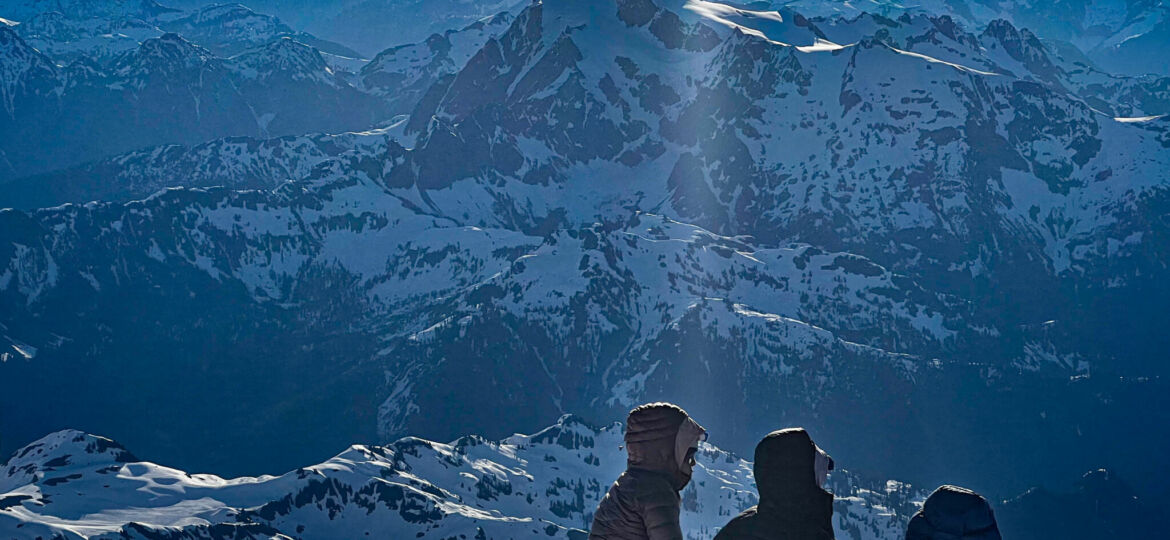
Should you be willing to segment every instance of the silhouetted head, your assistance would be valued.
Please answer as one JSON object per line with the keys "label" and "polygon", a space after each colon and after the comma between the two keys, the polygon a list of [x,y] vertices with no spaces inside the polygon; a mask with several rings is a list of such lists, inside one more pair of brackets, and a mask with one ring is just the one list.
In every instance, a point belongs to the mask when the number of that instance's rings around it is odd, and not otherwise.
{"label": "silhouetted head", "polygon": [[909,524],[906,537],[907,540],[1000,540],[1001,537],[990,505],[986,499],[973,491],[956,486],[944,485],[933,492],[925,502],[922,509],[914,515]]}
{"label": "silhouetted head", "polygon": [[705,439],[706,431],[679,407],[669,403],[653,403],[640,406],[631,411],[628,416],[625,437],[629,467],[663,473],[671,477],[676,489],[681,490],[690,480],[695,462],[694,457],[699,442]]}
{"label": "silhouetted head", "polygon": [[787,505],[807,499],[814,495],[825,493],[822,487],[827,471],[833,468],[833,460],[816,446],[806,431],[799,427],[771,432],[756,446],[754,471],[762,506],[773,504]]}

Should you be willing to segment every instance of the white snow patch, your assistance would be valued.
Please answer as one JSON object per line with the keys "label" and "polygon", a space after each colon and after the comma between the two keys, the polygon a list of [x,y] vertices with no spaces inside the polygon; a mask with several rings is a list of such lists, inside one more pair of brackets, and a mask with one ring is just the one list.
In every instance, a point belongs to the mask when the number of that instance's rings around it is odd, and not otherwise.
{"label": "white snow patch", "polygon": [[1164,117],[1167,115],[1151,115],[1153,116],[1133,117],[1115,117],[1114,120],[1118,122],[1125,123],[1144,123],[1153,121]]}
{"label": "white snow patch", "polygon": [[15,351],[25,359],[30,360],[35,358],[38,352],[37,348],[23,343],[13,342],[11,345],[12,349]]}
{"label": "white snow patch", "polygon": [[891,50],[901,54],[922,59],[932,63],[936,63],[946,65],[961,71],[987,76],[1000,76],[997,73],[979,70],[955,63],[945,61],[923,54],[899,49],[891,47]]}

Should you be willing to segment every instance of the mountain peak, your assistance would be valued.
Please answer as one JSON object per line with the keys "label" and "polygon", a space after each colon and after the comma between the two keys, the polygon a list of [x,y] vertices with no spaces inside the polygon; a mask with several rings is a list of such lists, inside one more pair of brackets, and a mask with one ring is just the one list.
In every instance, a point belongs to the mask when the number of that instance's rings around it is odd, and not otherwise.
{"label": "mountain peak", "polygon": [[270,35],[293,32],[293,30],[282,22],[276,17],[257,12],[240,3],[206,5],[185,18],[174,20],[171,26],[182,27],[204,26],[213,28],[220,32],[233,33],[253,33],[257,35]]}
{"label": "mountain peak", "polygon": [[214,55],[206,49],[192,43],[176,33],[166,33],[158,37],[144,40],[138,48],[125,54],[116,64],[115,72],[124,77],[143,76],[156,73],[171,74],[197,68],[214,59]]}
{"label": "mountain peak", "polygon": [[47,93],[58,87],[57,68],[50,59],[27,43],[12,27],[0,25],[0,101],[9,115],[14,114],[15,101],[18,94],[29,91]]}
{"label": "mountain peak", "polygon": [[147,60],[159,60],[169,62],[184,62],[194,59],[204,61],[212,57],[211,53],[187,40],[177,33],[167,32],[156,38],[148,39],[142,42],[137,52],[138,59]]}
{"label": "mountain peak", "polygon": [[246,77],[252,79],[266,79],[276,76],[285,76],[298,81],[313,81],[324,84],[332,84],[333,72],[317,49],[288,37],[281,37],[261,46],[242,53],[231,58],[231,64]]}
{"label": "mountain peak", "polygon": [[1052,62],[1047,50],[1038,37],[1026,28],[1018,28],[1009,21],[1004,19],[996,19],[990,22],[980,37],[987,49],[1001,49],[1013,60],[1022,64],[1025,71],[1030,72],[1044,80],[1053,81],[1060,75],[1060,69]]}
{"label": "mountain peak", "polygon": [[0,494],[25,483],[43,480],[47,474],[68,468],[87,467],[131,462],[138,460],[119,443],[107,438],[88,434],[77,430],[67,429],[47,435],[15,452],[6,464],[0,480]]}

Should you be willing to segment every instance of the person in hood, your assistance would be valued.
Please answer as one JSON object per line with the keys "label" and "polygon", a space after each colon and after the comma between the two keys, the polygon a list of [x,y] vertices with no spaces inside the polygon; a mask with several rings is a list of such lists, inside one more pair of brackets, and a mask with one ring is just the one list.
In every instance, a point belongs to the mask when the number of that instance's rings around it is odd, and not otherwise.
{"label": "person in hood", "polygon": [[668,403],[653,403],[637,407],[628,414],[624,444],[628,452],[627,470],[620,475],[600,502],[594,516],[589,536],[589,540],[684,540],[680,525],[680,492],[690,481],[699,442],[706,439],[706,431],[678,406]]}
{"label": "person in hood", "polygon": [[832,458],[817,446],[804,429],[792,428],[769,433],[755,448],[754,474],[759,492],[759,504],[743,512],[733,519],[715,536],[716,540],[780,539],[789,540],[834,540],[832,524],[833,495],[823,489],[828,473],[834,466]]}
{"label": "person in hood", "polygon": [[909,524],[906,536],[906,540],[1002,540],[991,506],[986,499],[973,491],[958,486],[944,485],[933,492],[926,500],[922,509],[913,516]]}

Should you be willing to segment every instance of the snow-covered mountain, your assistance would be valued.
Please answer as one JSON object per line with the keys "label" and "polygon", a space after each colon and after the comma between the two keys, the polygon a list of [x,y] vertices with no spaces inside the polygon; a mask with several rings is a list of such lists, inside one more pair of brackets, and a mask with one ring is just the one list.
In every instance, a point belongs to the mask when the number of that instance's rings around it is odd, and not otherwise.
{"label": "snow-covered mountain", "polygon": [[[527,0],[341,0],[326,2],[311,0],[252,0],[245,3],[251,8],[267,13],[273,13],[294,27],[336,42],[343,43],[371,57],[386,49],[423,41],[433,35],[468,26],[481,19],[508,11],[517,12],[531,2]],[[191,9],[216,3],[216,0],[172,0],[169,4]]]}
{"label": "snow-covered mountain", "polygon": [[923,13],[931,15],[948,15],[970,27],[981,29],[997,19],[1009,19],[1015,26],[1029,28],[1045,39],[1070,43],[1090,56],[1099,66],[1112,72],[1136,75],[1154,73],[1163,76],[1170,75],[1170,66],[1165,58],[1170,44],[1170,7],[1163,0],[1079,0],[1071,3],[1052,0],[1016,0],[989,2],[983,1],[928,0],[912,3],[900,3],[883,0],[871,0],[860,2],[844,2],[813,0],[762,1],[744,2],[756,9],[780,7],[796,10],[810,17],[856,16],[862,13],[877,14],[895,18],[904,13]]}
{"label": "snow-covered mountain", "polygon": [[230,56],[283,39],[292,39],[314,47],[327,54],[354,59],[362,58],[361,54],[337,43],[321,39],[307,33],[295,31],[275,17],[256,12],[240,4],[219,4],[205,7],[179,17],[169,17],[159,25],[163,30],[176,33],[213,51],[220,56]]}
{"label": "snow-covered mountain", "polygon": [[[37,4],[13,11],[18,14],[39,13],[28,21],[13,28],[30,51],[12,54],[10,72],[21,73],[22,56],[34,54],[33,48],[50,54],[41,61],[72,63],[55,78],[72,77],[71,85],[101,77],[103,65],[116,63],[171,31],[221,57],[244,51],[243,57],[254,56],[253,66],[264,63],[299,67],[291,82],[266,93],[252,92],[251,99],[290,95],[279,103],[249,104],[256,123],[182,130],[182,139],[148,130],[139,137],[143,142],[198,142],[216,134],[296,134],[341,126],[364,127],[374,120],[319,121],[312,115],[298,126],[278,125],[293,115],[265,111],[272,106],[330,110],[325,118],[336,118],[337,100],[357,100],[349,115],[386,121],[395,114],[409,113],[435,83],[458,72],[486,42],[506,30],[514,17],[506,13],[484,19],[462,29],[434,35],[421,42],[386,50],[369,63],[344,56],[355,54],[304,33],[297,33],[274,18],[257,14],[240,5],[210,5],[190,14],[151,4],[106,5],[100,2],[67,16],[50,10],[55,4]],[[1166,114],[1170,101],[1170,78],[1128,77],[1107,74],[1074,55],[1057,54],[1026,30],[1019,30],[1002,20],[992,21],[982,35],[967,34],[952,19],[904,15],[895,20],[865,14],[852,19],[807,19],[787,9],[767,15],[707,2],[689,2],[679,12],[702,14],[709,23],[799,46],[829,48],[870,40],[935,58],[1048,85],[1060,93],[1071,93],[1098,110],[1118,117],[1137,118]],[[324,95],[314,84],[331,81],[355,88],[336,95]],[[100,47],[75,34],[70,24],[86,24],[100,40]],[[13,163],[8,178],[41,172],[45,165],[29,169]],[[88,151],[82,142],[74,142],[82,147],[81,158],[93,158],[110,152],[104,148]],[[23,106],[31,115],[44,116],[44,103],[34,102]],[[320,58],[307,47],[292,47],[292,42],[320,46]],[[47,160],[33,152],[32,159],[59,167],[62,160]],[[46,105],[51,109],[71,106],[57,99]],[[274,129],[267,129],[272,114],[280,116]],[[246,82],[256,79],[246,75],[257,70],[244,67]],[[81,114],[92,114],[93,105],[86,104]],[[67,143],[63,141],[44,141],[55,147]],[[51,86],[67,84],[50,80],[43,83]],[[119,82],[106,81],[106,85],[119,88]],[[128,13],[140,18],[118,19]],[[144,144],[114,144],[131,148]],[[5,154],[22,154],[12,147]],[[167,83],[182,86],[182,79]],[[304,57],[289,63],[290,56]]]}
{"label": "snow-covered mountain", "polygon": [[[934,425],[956,414],[975,422],[1032,409],[1036,421],[990,431],[963,423],[929,430],[930,437],[949,435],[960,448],[1009,439],[1022,446],[1010,466],[1037,460],[1036,470],[1085,466],[1078,452],[1053,457],[1037,439],[1120,436],[1106,411],[1124,412],[1128,398],[1145,399],[1157,386],[1139,381],[1113,389],[1107,379],[1066,388],[1012,367],[930,361],[900,353],[951,354],[961,342],[988,355],[982,362],[1006,362],[1059,375],[1077,371],[1050,336],[978,324],[969,308],[859,257],[803,247],[783,249],[762,248],[653,215],[539,237],[508,229],[462,226],[381,183],[401,159],[378,163],[360,149],[320,163],[309,183],[290,183],[273,192],[172,191],[132,204],[72,206],[34,213],[3,212],[7,267],[1,275],[5,335],[36,353],[3,363],[7,381],[44,381],[59,395],[50,406],[28,408],[25,393],[15,386],[4,393],[4,408],[24,413],[10,434],[71,421],[104,425],[125,409],[136,416],[117,429],[119,437],[157,445],[147,434],[180,426],[205,435],[183,444],[174,459],[220,467],[270,467],[275,451],[283,461],[319,453],[341,440],[374,439],[412,431],[436,433],[473,426],[537,425],[567,408],[622,411],[630,401],[659,395],[678,399],[724,423],[727,440],[743,447],[770,418],[825,423],[825,438],[869,467],[914,468],[969,477],[988,472],[977,466],[968,472],[947,459],[927,464],[887,434],[900,429],[910,444],[921,444],[916,424]],[[946,404],[958,389],[981,408],[977,419]],[[82,406],[114,393],[124,408]],[[287,447],[299,425],[313,431],[313,437]],[[1051,401],[1034,399],[1037,386],[1057,395]],[[388,140],[379,156],[405,153]],[[1079,427],[1080,431],[1043,429],[1049,423]],[[216,440],[232,440],[230,451],[213,449]],[[179,387],[148,382],[183,379]],[[334,171],[366,171],[332,179]],[[1039,415],[1056,402],[1066,409]],[[81,357],[110,361],[61,361]],[[1087,407],[1099,416],[1080,417]]]}
{"label": "snow-covered mountain", "polygon": [[368,91],[395,103],[395,109],[405,114],[410,112],[432,86],[441,79],[456,74],[481,49],[488,40],[496,37],[508,28],[514,18],[508,12],[487,17],[459,30],[450,30],[440,34],[434,34],[419,42],[386,49],[373,58],[361,71],[362,86]]}
{"label": "snow-covered mountain", "polygon": [[0,62],[4,77],[0,85],[6,108],[0,116],[0,150],[6,158],[5,179],[43,172],[101,157],[164,143],[196,143],[231,135],[277,136],[319,131],[343,131],[369,127],[388,115],[384,102],[357,89],[327,63],[317,49],[285,37],[225,59],[171,32],[145,41],[102,66],[86,58],[60,68],[6,26],[0,30],[4,50]]}
{"label": "snow-covered mountain", "polygon": [[[409,113],[435,81],[454,74],[492,37],[507,29],[512,17],[505,13],[430,37],[418,43],[387,50],[368,63],[344,47],[289,28],[274,17],[258,14],[239,4],[211,5],[187,13],[153,4],[94,2],[80,5],[34,2],[7,8],[25,21],[4,29],[5,50],[0,58],[6,80],[1,88],[8,113],[0,149],[0,181],[54,170],[83,161],[164,143],[197,143],[228,135],[273,136],[353,130],[389,123],[394,116]],[[146,78],[163,90],[143,92]],[[81,196],[86,201],[103,195],[97,191]],[[51,187],[32,200],[45,201]],[[22,189],[13,185],[8,194],[15,197]],[[82,195],[86,188],[74,187],[68,191]],[[159,125],[144,125],[152,118]]]}
{"label": "snow-covered mountain", "polygon": [[[417,143],[391,175],[390,185],[424,188],[431,207],[468,224],[528,229],[553,220],[577,224],[642,208],[726,235],[750,235],[763,244],[801,240],[829,250],[855,252],[895,271],[917,276],[977,302],[1005,294],[1026,298],[1048,289],[1048,302],[1069,297],[1061,288],[1120,289],[1142,272],[1132,265],[1163,265],[1158,244],[1138,241],[1151,233],[1149,215],[1163,212],[1167,175],[1163,120],[1116,119],[1096,111],[1072,91],[969,61],[930,55],[941,32],[932,24],[914,49],[901,49],[876,34],[845,46],[808,35],[807,45],[786,45],[758,28],[745,28],[688,8],[675,12],[647,2],[610,3],[547,2],[525,11],[501,38],[489,42],[450,83],[431,92],[440,98],[420,105],[407,127],[418,130]],[[1054,319],[1050,304],[1030,303],[1014,316],[1021,323]],[[1086,330],[1109,323],[1085,312]],[[1098,342],[1107,348],[1128,346],[1121,340]],[[1131,358],[1150,358],[1152,351],[1134,351]],[[629,51],[655,51],[631,59]],[[448,155],[466,156],[453,166]]]}
{"label": "snow-covered mountain", "polygon": [[[193,474],[140,460],[113,440],[70,430],[52,434],[17,451],[0,476],[0,534],[13,538],[53,537],[78,538],[261,538],[348,539],[366,536],[388,538],[584,538],[596,504],[625,466],[620,424],[595,429],[574,417],[564,417],[556,424],[531,435],[514,435],[498,442],[470,435],[445,444],[410,437],[385,446],[354,446],[327,461],[281,475],[228,479],[206,474]],[[749,463],[714,446],[703,444],[691,485],[683,493],[682,527],[688,539],[709,538],[735,514],[757,502]],[[872,485],[843,470],[833,473],[830,485],[836,495],[834,524],[838,538],[856,540],[893,540],[902,538],[905,524],[926,494],[896,481]]]}
{"label": "snow-covered mountain", "polygon": [[[276,476],[225,478],[209,474],[193,474],[137,458],[116,441],[74,430],[55,432],[18,450],[0,470],[0,534],[15,539],[45,537],[105,539],[231,539],[398,537],[486,538],[509,539],[540,537],[582,539],[600,497],[624,467],[620,423],[598,428],[568,414],[549,427],[529,435],[515,434],[497,442],[469,435],[444,444],[411,437],[383,446],[355,445],[329,460]],[[1156,511],[1111,472],[1099,469],[1082,476],[1071,494],[1036,488],[1010,500],[994,501],[1001,530],[1012,538],[1027,540],[1048,538],[1089,539],[1120,534],[1155,537],[1160,525]],[[908,519],[920,506],[927,492],[897,481],[875,482],[843,469],[831,473],[827,488],[835,494],[833,526],[841,540],[901,540]],[[686,538],[709,538],[737,512],[757,502],[750,463],[711,444],[703,443],[692,483],[683,491],[681,522]]]}
{"label": "snow-covered mountain", "polygon": [[[796,12],[813,19],[850,18],[870,14],[896,19],[904,14],[950,17],[973,32],[980,32],[995,20],[1007,20],[1017,27],[1030,29],[1046,42],[1071,45],[1087,55],[1099,68],[1111,73],[1133,75],[1156,74],[1163,77],[1170,75],[1170,66],[1164,61],[1170,48],[1170,8],[1162,0],[1080,0],[1070,3],[1042,0],[983,1],[931,0],[909,3],[874,0],[843,2],[832,0],[744,0],[739,2],[694,0],[694,6],[726,5],[757,12],[777,10]],[[424,40],[428,35],[464,26],[477,19],[507,10],[516,13],[531,2],[512,0],[469,1],[465,0],[403,0],[311,2],[280,0],[255,0],[247,4],[252,8],[276,14],[296,27],[351,46],[370,55],[387,48]],[[197,7],[212,3],[205,0],[177,0],[170,3],[182,7]]]}
{"label": "snow-covered mountain", "polygon": [[1137,77],[1106,73],[1073,49],[1043,43],[1030,29],[1017,27],[1003,19],[992,20],[978,33],[965,31],[961,24],[948,16],[902,15],[895,20],[872,14],[862,14],[850,19],[841,18],[808,20],[791,11],[785,11],[783,16],[802,21],[821,39],[841,43],[854,43],[870,37],[901,50],[917,52],[933,58],[1047,85],[1059,92],[1069,92],[1083,99],[1096,110],[1118,117],[1140,117],[1165,114],[1170,110],[1170,77],[1149,75]]}
{"label": "snow-covered mountain", "polygon": [[[44,426],[76,425],[201,466],[257,468],[277,458],[301,463],[340,444],[417,434],[433,438],[541,427],[563,412],[582,411],[608,422],[639,400],[667,398],[722,426],[727,447],[742,451],[777,423],[808,425],[845,460],[880,476],[931,484],[950,480],[1001,494],[1106,465],[1141,483],[1165,476],[1170,462],[1130,458],[1159,454],[1168,436],[1122,420],[1139,414],[1154,426],[1166,419],[1165,322],[1170,157],[1163,80],[1108,76],[1003,21],[971,33],[944,17],[818,19],[684,0],[550,0],[379,56],[351,84],[310,48],[285,39],[225,60],[173,35],[120,56],[113,72],[83,62],[62,70],[6,30],[5,92],[18,115],[72,100],[79,88],[115,88],[146,97],[205,88],[197,98],[259,133],[267,100],[317,88],[312,106],[403,84],[410,117],[378,132],[265,140],[263,135],[199,144],[215,136],[180,124],[191,145],[140,151],[18,185],[28,194],[43,180],[53,203],[109,197],[118,201],[0,214],[0,345],[11,360],[0,364],[0,411],[25,405],[50,384],[61,397],[4,425],[29,440]],[[262,123],[270,133],[314,131],[282,120],[320,110],[300,102]],[[145,434],[200,433],[182,444]],[[1130,440],[1125,450],[1085,442]]]}
{"label": "snow-covered mountain", "polygon": [[155,25],[141,19],[132,17],[118,18],[75,18],[58,11],[37,14],[25,19],[13,29],[31,46],[60,63],[68,63],[84,57],[104,61],[135,48],[145,40],[161,36],[164,32]]}
{"label": "snow-covered mountain", "polygon": [[212,4],[189,12],[163,6],[152,1],[78,0],[27,0],[0,7],[0,15],[20,23],[12,28],[30,45],[60,64],[67,64],[83,58],[104,63],[125,52],[136,48],[147,39],[156,38],[166,33],[176,33],[222,57],[231,56],[282,38],[292,38],[315,47],[330,55],[354,59],[361,58],[360,54],[339,44],[317,38],[311,34],[295,31],[275,17],[255,12],[240,4]]}

